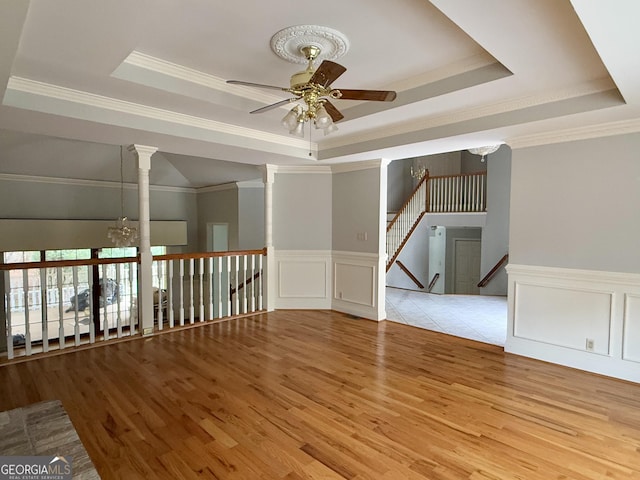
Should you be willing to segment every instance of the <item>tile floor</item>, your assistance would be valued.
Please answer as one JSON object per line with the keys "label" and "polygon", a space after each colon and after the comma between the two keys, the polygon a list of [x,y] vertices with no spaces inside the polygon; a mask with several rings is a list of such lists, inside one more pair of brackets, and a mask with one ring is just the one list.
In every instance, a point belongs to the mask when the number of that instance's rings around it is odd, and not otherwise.
{"label": "tile floor", "polygon": [[386,287],[386,305],[387,319],[393,321],[496,345],[504,346],[506,338],[507,324],[507,297],[497,296],[465,295],[440,295],[388,287]]}

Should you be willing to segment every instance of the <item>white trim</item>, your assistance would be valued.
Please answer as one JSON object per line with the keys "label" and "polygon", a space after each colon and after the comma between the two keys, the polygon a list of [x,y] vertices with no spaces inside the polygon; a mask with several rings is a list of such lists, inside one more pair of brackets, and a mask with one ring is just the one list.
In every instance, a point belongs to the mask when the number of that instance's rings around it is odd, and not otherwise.
{"label": "white trim", "polygon": [[390,163],[389,160],[383,159],[376,159],[372,160],[369,160],[357,162],[353,162],[337,164],[334,164],[330,166],[332,173],[344,173],[372,169],[378,169],[382,166],[386,167]]}
{"label": "white trim", "polygon": [[[354,135],[324,140],[323,149],[327,150],[344,146],[378,140],[408,133],[418,132],[429,129],[488,117],[494,115],[517,111],[532,107],[604,92],[616,88],[607,77],[587,82],[564,89],[489,103],[472,108],[463,108],[455,111],[420,119],[412,119],[411,121],[383,127]],[[495,139],[495,143],[509,143],[513,140]]]}
{"label": "white trim", "polygon": [[507,142],[511,149],[517,149],[543,145],[561,143],[587,139],[635,133],[640,131],[640,119],[625,120],[572,128],[557,130],[531,135],[509,138]]}
{"label": "white trim", "polygon": [[306,165],[308,166],[300,165],[274,165],[275,168],[273,169],[274,173],[293,174],[331,174],[332,172],[330,166],[322,165]]}
{"label": "white trim", "polygon": [[239,189],[240,188],[260,188],[258,189],[264,188],[264,183],[260,180],[246,180],[248,181],[243,181],[235,182]]}
{"label": "white trim", "polygon": [[[196,128],[239,136],[302,149],[309,150],[309,141],[296,139],[288,136],[272,134],[257,130],[167,110],[95,94],[19,77],[11,76],[8,82],[6,90],[20,92],[93,107],[167,122]],[[34,109],[32,104],[28,107],[19,104],[11,105],[16,107]]]}
{"label": "white trim", "polygon": [[485,52],[480,53],[463,59],[434,70],[389,84],[386,89],[391,90],[395,90],[399,92],[416,88],[476,70],[487,66],[501,64],[494,59],[491,55]]}
{"label": "white trim", "polygon": [[529,277],[535,277],[548,280],[557,279],[564,281],[603,282],[612,284],[640,286],[640,274],[619,272],[609,272],[592,270],[574,269],[554,267],[537,266],[517,264],[508,264],[505,269],[509,275],[525,275]]}
{"label": "white trim", "polygon": [[[37,176],[13,174],[4,174],[0,173],[0,181],[22,182],[41,183],[90,187],[115,188],[119,189],[121,186],[120,182],[96,180],[70,179],[66,178]],[[179,193],[197,193],[198,189],[187,187],[177,187],[169,186],[151,185],[149,189],[155,191],[159,191]],[[125,183],[123,189],[137,190],[139,186],[135,183]]]}
{"label": "white trim", "polygon": [[[380,285],[380,271],[384,272],[385,267],[380,255],[376,253],[333,251],[331,260],[332,264],[331,309],[377,321],[384,320],[386,316],[384,309],[384,291]],[[342,271],[343,277],[339,276]]]}
{"label": "white trim", "polygon": [[[274,266],[275,270],[273,275],[274,299],[276,309],[331,309],[331,250],[325,250],[275,250],[274,255]],[[294,278],[289,277],[290,273],[304,270],[305,266],[311,270],[315,268],[315,273],[321,272],[321,278],[316,276],[304,278],[304,275],[299,275]],[[291,266],[294,270],[288,270]]]}
{"label": "white trim", "polygon": [[231,182],[229,183],[221,184],[217,185],[202,187],[197,188],[196,191],[198,194],[202,193],[206,193],[222,191],[237,189],[237,182]]}
{"label": "white trim", "polygon": [[247,86],[227,84],[224,79],[193,69],[136,51],[133,51],[122,63],[165,75],[226,93],[268,104],[282,100],[281,96],[272,95]]}
{"label": "white trim", "polygon": [[[596,373],[640,383],[640,371],[638,364],[640,349],[636,348],[637,342],[628,338],[630,328],[640,325],[640,309],[629,309],[629,299],[640,299],[640,274],[512,264],[506,266],[509,277],[508,310],[508,329],[505,351]],[[582,346],[585,339],[595,339],[596,349],[591,351]],[[562,318],[559,331],[549,325]],[[540,320],[546,320],[546,327],[541,327]]]}

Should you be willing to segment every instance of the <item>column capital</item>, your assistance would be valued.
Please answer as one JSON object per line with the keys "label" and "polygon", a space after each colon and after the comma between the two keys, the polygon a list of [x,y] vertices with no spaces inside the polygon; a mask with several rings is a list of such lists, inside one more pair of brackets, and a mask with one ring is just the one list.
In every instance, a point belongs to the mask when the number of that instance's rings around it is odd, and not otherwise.
{"label": "column capital", "polygon": [[128,150],[136,154],[138,161],[138,168],[149,170],[151,168],[150,161],[151,157],[158,149],[157,147],[141,145],[136,144],[132,144],[127,147]]}
{"label": "column capital", "polygon": [[277,171],[277,165],[268,164],[266,164],[261,167],[263,171],[263,181],[265,184],[270,183],[270,184],[274,183],[275,179],[275,174]]}

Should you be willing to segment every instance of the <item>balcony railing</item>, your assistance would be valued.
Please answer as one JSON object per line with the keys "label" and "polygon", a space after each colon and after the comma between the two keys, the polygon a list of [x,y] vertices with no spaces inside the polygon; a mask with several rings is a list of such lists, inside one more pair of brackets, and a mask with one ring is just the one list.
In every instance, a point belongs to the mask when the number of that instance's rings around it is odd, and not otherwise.
{"label": "balcony railing", "polygon": [[[142,334],[138,313],[138,299],[141,289],[138,280],[139,263],[138,258],[119,258],[19,263],[0,265],[0,271],[4,271],[7,355],[9,359]],[[155,256],[152,265],[152,286],[154,310],[154,330],[158,330],[263,311],[263,257],[265,250],[203,253]]]}

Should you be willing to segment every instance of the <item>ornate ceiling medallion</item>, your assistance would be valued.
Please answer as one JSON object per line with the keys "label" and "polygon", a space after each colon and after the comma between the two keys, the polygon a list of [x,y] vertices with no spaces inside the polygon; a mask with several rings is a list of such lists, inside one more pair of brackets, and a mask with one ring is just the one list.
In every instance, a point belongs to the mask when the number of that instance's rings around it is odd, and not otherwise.
{"label": "ornate ceiling medallion", "polygon": [[319,59],[335,60],[346,54],[349,48],[349,42],[345,35],[338,31],[327,27],[312,25],[300,25],[286,28],[276,33],[271,39],[271,47],[274,53],[285,60],[293,63],[306,64],[308,61],[305,55],[301,52],[301,48],[311,46],[320,48],[321,53]]}

